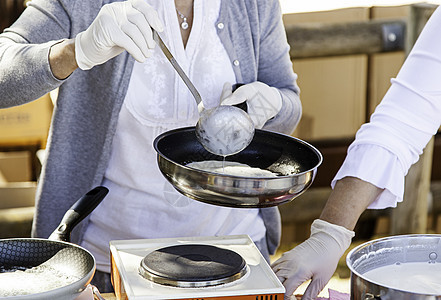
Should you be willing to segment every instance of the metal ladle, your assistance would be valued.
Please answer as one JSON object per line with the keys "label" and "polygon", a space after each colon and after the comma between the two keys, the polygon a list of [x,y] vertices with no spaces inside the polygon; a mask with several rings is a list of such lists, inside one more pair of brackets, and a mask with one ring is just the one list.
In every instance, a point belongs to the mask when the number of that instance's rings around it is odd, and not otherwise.
{"label": "metal ladle", "polygon": [[[248,114],[243,110],[235,106],[221,105],[210,109],[205,109],[200,113],[200,117],[195,128],[196,135],[198,140],[206,150],[214,154],[224,156],[236,154],[246,148],[251,142],[253,138],[255,129],[254,124]],[[193,84],[179,65],[158,34],[154,29],[153,31],[153,38],[169,61],[187,86],[194,97],[198,105],[202,102],[202,98]]]}

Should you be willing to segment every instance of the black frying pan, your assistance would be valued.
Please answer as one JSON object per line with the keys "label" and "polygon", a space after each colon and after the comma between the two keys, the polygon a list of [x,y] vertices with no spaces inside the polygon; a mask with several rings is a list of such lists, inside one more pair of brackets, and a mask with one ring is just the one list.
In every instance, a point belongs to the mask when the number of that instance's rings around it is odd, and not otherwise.
{"label": "black frying pan", "polygon": [[226,160],[246,164],[250,166],[270,170],[280,176],[272,178],[234,176],[209,172],[187,167],[188,163],[200,161],[215,160],[222,161],[223,157],[212,154],[205,150],[196,138],[195,127],[187,127],[166,132],[158,136],[154,142],[154,147],[157,152],[158,166],[165,177],[175,188],[184,195],[196,200],[212,204],[224,206],[249,208],[274,206],[291,201],[306,190],[313,182],[318,167],[322,161],[322,154],[311,145],[299,139],[286,135],[263,130],[256,130],[255,135],[250,145],[238,154],[226,157]]}
{"label": "black frying pan", "polygon": [[[95,209],[108,193],[108,189],[100,186],[93,189],[82,197],[67,211],[58,227],[48,239],[28,238],[4,239],[0,241],[0,299],[5,299],[24,300],[31,299],[40,300],[55,299],[59,300],[63,299],[70,300],[75,299],[89,284],[95,272],[95,260],[91,253],[85,249],[69,242],[72,229]],[[30,274],[32,269],[35,274]],[[18,282],[20,287],[16,288]]]}

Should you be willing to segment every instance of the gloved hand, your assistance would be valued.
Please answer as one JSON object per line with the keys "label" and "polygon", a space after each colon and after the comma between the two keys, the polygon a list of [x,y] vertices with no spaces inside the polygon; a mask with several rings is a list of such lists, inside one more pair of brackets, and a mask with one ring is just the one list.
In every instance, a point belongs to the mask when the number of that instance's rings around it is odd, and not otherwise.
{"label": "gloved hand", "polygon": [[246,84],[240,87],[233,93],[232,88],[230,83],[225,83],[221,97],[221,105],[235,105],[246,101],[247,107],[247,111],[253,122],[256,128],[261,129],[267,121],[277,115],[282,106],[282,98],[278,90],[263,83],[257,81],[252,83]]}
{"label": "gloved hand", "polygon": [[350,245],[354,232],[341,226],[335,225],[319,219],[316,219],[311,226],[311,236],[305,241],[291,250],[284,253],[281,258],[272,264],[272,268],[275,273],[286,289],[285,299],[290,299],[291,296],[300,285],[307,280],[312,279],[301,300],[314,300],[331,278],[335,271],[339,260],[346,250]]}
{"label": "gloved hand", "polygon": [[127,50],[137,61],[142,62],[151,55],[150,49],[154,48],[155,44],[152,33],[152,27],[159,32],[163,31],[163,26],[156,11],[143,0],[131,0],[122,2],[116,2],[104,5],[93,22],[85,31],[78,34],[75,39],[75,54],[77,63],[80,68],[84,70],[91,69],[93,66],[101,64]]}

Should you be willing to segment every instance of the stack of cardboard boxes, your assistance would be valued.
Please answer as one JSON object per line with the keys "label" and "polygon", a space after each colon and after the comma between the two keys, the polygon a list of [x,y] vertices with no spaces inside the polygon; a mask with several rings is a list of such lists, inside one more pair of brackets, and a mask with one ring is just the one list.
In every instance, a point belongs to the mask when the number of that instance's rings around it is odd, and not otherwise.
{"label": "stack of cardboard boxes", "polygon": [[0,238],[15,237],[26,237],[30,235],[32,221],[34,210],[34,205],[36,182],[32,181],[31,154],[29,151],[20,151],[16,152],[0,152]]}
{"label": "stack of cardboard boxes", "polygon": [[38,149],[44,148],[46,144],[52,113],[53,106],[49,94],[45,96],[25,105],[4,109],[0,109],[0,238],[11,237],[25,237],[30,235],[32,221],[34,210],[35,193],[37,177],[39,173],[36,154]]}
{"label": "stack of cardboard boxes", "polygon": [[[324,163],[319,167],[316,179],[310,189],[291,203],[280,207],[283,223],[282,243],[300,242],[308,237],[310,225],[314,219],[318,218],[330,191],[330,183],[343,161],[346,154],[347,147],[362,124],[368,121],[370,116],[383,97],[390,85],[390,79],[396,76],[405,58],[404,50],[370,55],[366,54],[348,55],[294,59],[293,64],[294,70],[298,75],[298,82],[301,92],[300,96],[303,108],[302,118],[293,136],[303,139],[318,147],[324,156]],[[409,17],[410,5],[402,6],[366,7],[354,7],[325,11],[285,14],[283,18],[286,25],[292,25],[308,23],[317,24],[347,23],[383,19],[405,19]]]}
{"label": "stack of cardboard boxes", "polygon": [[37,145],[45,146],[52,113],[53,106],[49,94],[48,94],[38,99],[23,105],[4,109],[0,109],[0,147],[8,147],[33,145]]}

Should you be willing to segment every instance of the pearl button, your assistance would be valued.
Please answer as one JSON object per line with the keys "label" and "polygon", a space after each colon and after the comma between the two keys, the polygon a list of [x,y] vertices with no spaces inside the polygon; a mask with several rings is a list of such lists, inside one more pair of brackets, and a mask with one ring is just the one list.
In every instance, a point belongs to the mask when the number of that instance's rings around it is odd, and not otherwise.
{"label": "pearl button", "polygon": [[223,29],[224,28],[224,24],[221,22],[217,24],[218,29]]}
{"label": "pearl button", "polygon": [[239,66],[240,64],[239,60],[234,60],[233,62],[234,66]]}

